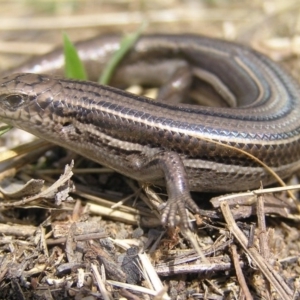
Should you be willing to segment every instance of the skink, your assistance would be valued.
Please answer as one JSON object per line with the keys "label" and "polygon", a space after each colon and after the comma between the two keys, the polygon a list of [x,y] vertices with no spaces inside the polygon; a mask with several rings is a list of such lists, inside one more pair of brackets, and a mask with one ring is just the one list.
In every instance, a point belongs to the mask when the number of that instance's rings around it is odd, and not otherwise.
{"label": "skink", "polygon": [[[209,141],[215,141],[241,149],[257,157],[284,178],[300,168],[300,112],[299,85],[285,70],[265,56],[245,46],[212,38],[190,35],[150,35],[141,37],[117,70],[112,82],[120,87],[133,83],[155,85],[168,81],[180,67],[189,70],[193,80],[191,88],[195,90],[200,82],[212,93],[223,99],[230,107],[216,107],[158,102],[119,89],[90,82],[75,81],[46,75],[20,73],[6,76],[0,80],[0,114],[1,120],[73,151],[135,179],[156,184],[166,184],[168,201],[162,215],[163,224],[175,225],[175,217],[178,212],[185,227],[188,223],[185,209],[186,205],[196,213],[200,210],[191,198],[190,191],[237,191],[258,188],[261,182],[266,185],[273,183],[274,179],[262,166],[245,155]],[[86,65],[90,66],[92,79],[96,77],[113,51],[119,47],[119,37],[100,37],[78,44],[79,53]],[[57,50],[48,55],[38,58],[9,72],[59,73],[63,63],[61,51]]]}

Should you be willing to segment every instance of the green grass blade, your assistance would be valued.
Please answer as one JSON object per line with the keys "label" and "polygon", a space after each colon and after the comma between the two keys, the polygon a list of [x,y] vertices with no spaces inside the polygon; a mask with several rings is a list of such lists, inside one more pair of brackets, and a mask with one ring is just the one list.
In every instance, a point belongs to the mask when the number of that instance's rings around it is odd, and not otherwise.
{"label": "green grass blade", "polygon": [[124,37],[123,38],[120,43],[120,47],[114,54],[110,60],[107,64],[98,81],[102,84],[109,84],[109,83],[114,72],[116,68],[120,62],[133,46],[144,30],[145,24],[142,24],[139,29],[135,32],[131,34],[129,34]]}
{"label": "green grass blade", "polygon": [[2,125],[4,126],[0,126],[0,136],[1,136],[7,132],[11,129],[13,128],[13,126],[7,125]]}
{"label": "green grass blade", "polygon": [[85,69],[83,64],[80,59],[76,49],[74,45],[70,40],[66,33],[64,33],[63,36],[64,48],[65,68],[65,76],[68,78],[72,79],[87,80],[87,77]]}

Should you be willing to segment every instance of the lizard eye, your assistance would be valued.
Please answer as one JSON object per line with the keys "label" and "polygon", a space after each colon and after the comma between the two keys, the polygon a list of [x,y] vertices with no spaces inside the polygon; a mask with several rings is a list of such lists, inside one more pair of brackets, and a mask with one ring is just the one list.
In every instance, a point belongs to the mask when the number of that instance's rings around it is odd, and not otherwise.
{"label": "lizard eye", "polygon": [[9,110],[15,110],[19,107],[25,102],[22,96],[18,94],[11,94],[6,96],[2,99],[3,103]]}

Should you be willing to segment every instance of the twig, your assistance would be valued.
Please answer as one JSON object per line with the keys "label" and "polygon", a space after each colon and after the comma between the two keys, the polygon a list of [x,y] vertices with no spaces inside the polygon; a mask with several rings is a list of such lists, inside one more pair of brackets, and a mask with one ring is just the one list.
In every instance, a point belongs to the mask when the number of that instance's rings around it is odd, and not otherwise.
{"label": "twig", "polygon": [[265,261],[269,261],[270,255],[270,253],[268,245],[268,240],[266,226],[264,209],[264,205],[263,196],[259,196],[257,202],[257,215],[258,223],[259,235],[260,251],[261,255],[267,260]]}
{"label": "twig", "polygon": [[[268,244],[268,239],[266,225],[264,208],[265,208],[264,204],[264,200],[262,195],[259,195],[257,201],[257,211],[258,227],[259,233],[258,233],[260,248],[260,252],[263,258],[268,262],[269,262],[270,256],[270,252]],[[269,281],[265,281],[266,287],[266,294],[267,292],[270,297],[271,293],[271,288],[270,283]]]}
{"label": "twig", "polygon": [[229,270],[232,268],[232,263],[227,263],[219,261],[220,262],[203,263],[193,264],[189,265],[189,264],[177,266],[157,266],[156,268],[156,272],[161,276],[166,276],[182,274],[202,273],[211,272],[215,272]]}
{"label": "twig", "polygon": [[238,280],[241,288],[247,300],[252,300],[253,298],[249,290],[239,262],[239,257],[236,249],[236,245],[232,244],[231,247],[232,256],[235,269],[237,277]]}
{"label": "twig", "polygon": [[[80,235],[74,235],[74,240],[77,241],[84,241],[96,239],[100,239],[108,237],[108,234],[104,232],[99,232],[101,233],[95,233]],[[66,243],[66,237],[62,237],[64,238],[51,239],[47,239],[46,242],[46,243],[48,246],[53,245],[62,244]]]}
{"label": "twig", "polygon": [[247,238],[243,233],[238,227],[230,211],[229,205],[226,201],[222,201],[220,206],[228,228],[238,241],[247,253],[256,264],[264,275],[274,287],[282,299],[291,300],[292,298],[293,292],[287,285],[281,277],[277,274],[269,263],[265,261],[265,260],[258,252],[255,248],[247,248],[248,242]]}
{"label": "twig", "polygon": [[98,285],[99,290],[104,300],[110,300],[112,299],[108,293],[105,287],[104,282],[103,282],[101,277],[95,264],[91,264],[91,268],[94,274],[96,281]]}

